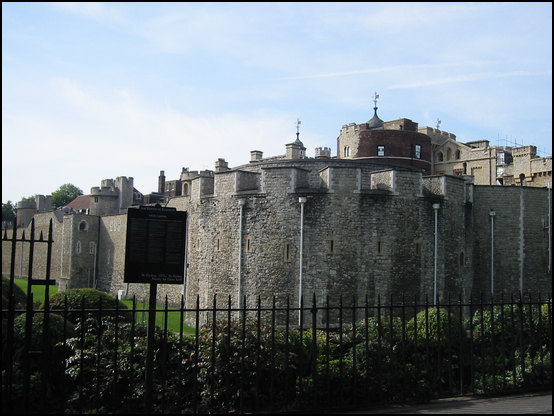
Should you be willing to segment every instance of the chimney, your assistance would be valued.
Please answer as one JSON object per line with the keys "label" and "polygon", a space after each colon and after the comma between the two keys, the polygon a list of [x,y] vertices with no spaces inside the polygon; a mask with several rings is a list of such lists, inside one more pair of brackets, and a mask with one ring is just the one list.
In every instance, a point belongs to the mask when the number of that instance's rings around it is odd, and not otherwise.
{"label": "chimney", "polygon": [[262,160],[263,153],[262,151],[254,150],[252,151],[251,152],[251,158],[250,162],[254,162]]}
{"label": "chimney", "polygon": [[215,172],[221,172],[230,170],[228,167],[228,162],[225,161],[225,159],[219,158],[215,163]]}
{"label": "chimney", "polygon": [[158,192],[163,194],[165,189],[165,177],[163,169],[160,173],[158,183]]}

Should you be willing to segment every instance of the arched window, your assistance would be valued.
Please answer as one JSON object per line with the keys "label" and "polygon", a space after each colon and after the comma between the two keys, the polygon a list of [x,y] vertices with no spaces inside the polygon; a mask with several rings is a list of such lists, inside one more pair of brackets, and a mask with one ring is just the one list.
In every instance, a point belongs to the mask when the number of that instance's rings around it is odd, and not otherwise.
{"label": "arched window", "polygon": [[183,183],[182,188],[182,192],[183,196],[188,196],[189,194],[189,184],[187,183]]}
{"label": "arched window", "polygon": [[525,174],[523,173],[522,172],[519,176],[520,182],[520,186],[524,186],[525,178]]}
{"label": "arched window", "polygon": [[88,225],[87,221],[83,220],[79,223],[79,231],[88,231]]}
{"label": "arched window", "polygon": [[456,149],[455,157],[458,161],[461,157],[461,153],[459,149],[457,151]]}
{"label": "arched window", "polygon": [[444,160],[443,154],[442,152],[438,152],[437,157],[438,161],[442,161],[441,162]]}
{"label": "arched window", "polygon": [[350,147],[348,146],[344,146],[343,153],[345,158],[346,157],[350,157]]}
{"label": "arched window", "polygon": [[451,149],[449,149],[451,148],[447,149],[447,154],[446,159],[448,162],[451,158]]}

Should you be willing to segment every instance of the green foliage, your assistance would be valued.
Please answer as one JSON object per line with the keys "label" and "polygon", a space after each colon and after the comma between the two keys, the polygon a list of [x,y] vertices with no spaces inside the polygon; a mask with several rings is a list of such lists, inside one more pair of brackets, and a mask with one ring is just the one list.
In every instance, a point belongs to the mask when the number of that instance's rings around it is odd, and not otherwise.
{"label": "green foliage", "polygon": [[61,207],[66,205],[73,200],[78,196],[83,195],[83,191],[79,188],[72,184],[67,183],[60,186],[56,191],[52,192],[51,197],[51,202],[54,207]]}
{"label": "green foliage", "polygon": [[[115,314],[116,304],[119,311],[120,319],[127,321],[132,321],[132,314],[124,303],[108,293],[99,290],[89,288],[69,289],[57,293],[50,298],[50,310],[64,311],[67,305],[67,315],[69,320],[75,324],[81,318],[84,312],[83,309],[94,310],[98,310],[101,306],[103,310],[102,315],[107,316]],[[87,315],[93,312],[87,311]],[[45,306],[43,302],[41,309]]]}
{"label": "green foliage", "polygon": [[[43,400],[48,403],[50,409],[55,412],[63,412],[62,394],[65,387],[64,378],[65,367],[64,362],[69,352],[66,343],[67,338],[74,336],[74,326],[60,315],[52,313],[48,314],[48,326],[45,338],[43,337],[45,314],[37,311],[32,318],[29,336],[29,355],[25,355],[26,337],[26,326],[27,314],[22,314],[14,319],[14,351],[12,357],[13,367],[14,393],[13,402],[18,402],[21,411],[27,411],[31,413],[42,413]],[[24,395],[24,386],[28,382],[28,395]],[[27,382],[25,380],[25,374],[29,375]]]}
{"label": "green foliage", "polygon": [[[127,413],[143,413],[145,400],[145,367],[147,351],[147,327],[141,324],[117,323],[113,317],[99,319],[90,317],[77,323],[75,330],[80,336],[67,340],[72,353],[66,361],[67,366],[66,373],[72,387],[66,402],[66,413],[114,413],[123,411]],[[166,337],[158,327],[155,332],[153,372],[153,413],[180,413],[183,409],[192,407],[194,376],[192,354],[193,344],[191,339],[180,340],[170,333]]]}
{"label": "green foliage", "polygon": [[458,345],[462,340],[461,322],[457,316],[449,311],[445,308],[440,308],[430,307],[431,308],[418,312],[414,318],[410,319],[407,325],[407,332],[411,340],[417,340],[418,343],[424,343],[429,342],[435,344],[439,343],[443,344]]}
{"label": "green foliage", "polygon": [[12,225],[16,217],[16,205],[14,204],[9,200],[8,199],[7,203],[2,203],[2,222],[3,228],[7,228],[11,223]]}

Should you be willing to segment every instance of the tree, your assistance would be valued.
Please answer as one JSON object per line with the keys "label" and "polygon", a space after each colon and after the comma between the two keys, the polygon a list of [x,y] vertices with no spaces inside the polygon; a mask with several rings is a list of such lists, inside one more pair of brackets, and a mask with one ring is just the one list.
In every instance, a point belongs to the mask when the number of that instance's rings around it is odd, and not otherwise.
{"label": "tree", "polygon": [[9,200],[8,199],[7,203],[2,203],[2,228],[7,228],[12,224],[16,217],[16,206]]}
{"label": "tree", "polygon": [[72,184],[69,183],[62,185],[55,191],[51,193],[51,202],[53,207],[61,207],[66,205],[78,196],[83,195],[83,191],[79,188]]}

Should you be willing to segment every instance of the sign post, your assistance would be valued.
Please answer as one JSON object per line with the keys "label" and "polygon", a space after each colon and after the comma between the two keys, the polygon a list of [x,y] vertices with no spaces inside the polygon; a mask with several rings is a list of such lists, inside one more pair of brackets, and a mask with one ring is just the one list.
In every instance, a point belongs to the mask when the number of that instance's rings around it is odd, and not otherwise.
{"label": "sign post", "polygon": [[186,224],[187,213],[183,211],[178,211],[174,208],[166,208],[158,206],[142,206],[137,209],[128,209],[125,260],[124,283],[150,283],[147,352],[145,374],[145,407],[146,413],[151,413],[152,409],[153,385],[153,355],[155,343],[155,323],[157,288],[157,284],[183,284],[184,280],[185,248]]}

